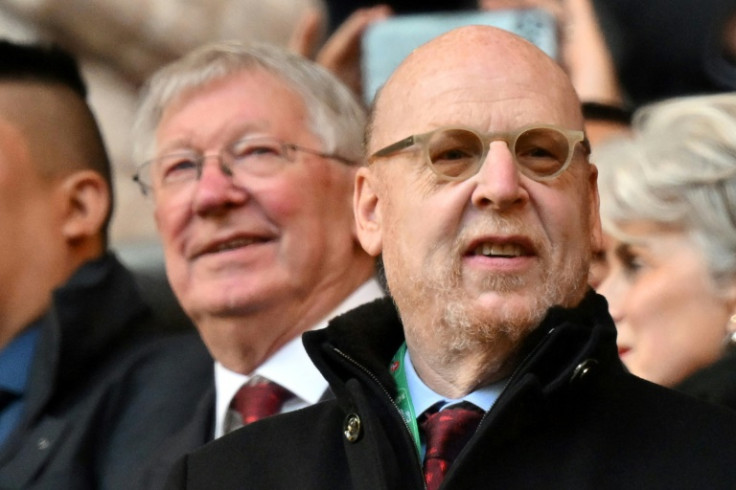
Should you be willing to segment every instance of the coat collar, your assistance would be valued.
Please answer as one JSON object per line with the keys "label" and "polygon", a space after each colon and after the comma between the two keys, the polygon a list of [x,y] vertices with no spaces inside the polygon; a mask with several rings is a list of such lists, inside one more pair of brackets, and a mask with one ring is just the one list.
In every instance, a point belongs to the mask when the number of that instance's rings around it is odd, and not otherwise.
{"label": "coat collar", "polygon": [[[528,336],[521,350],[520,360],[511,381],[533,375],[544,392],[551,393],[566,386],[581,373],[575,370],[585,369],[617,357],[615,341],[615,327],[608,313],[605,299],[591,290],[576,308],[552,307],[537,329]],[[344,361],[345,355],[372,374],[387,390],[391,396],[395,396],[395,385],[388,369],[391,358],[404,340],[401,322],[395,306],[390,298],[384,298],[362,306],[334,319],[325,330],[305,333],[304,343],[313,361],[330,383],[332,388],[339,397],[344,382],[356,374],[355,367]]]}
{"label": "coat collar", "polygon": [[39,389],[32,396],[36,410],[41,408],[50,397],[71,392],[77,384],[92,375],[94,366],[107,357],[127,339],[134,337],[137,331],[131,331],[129,327],[139,318],[138,324],[143,327],[145,316],[149,311],[139,294],[133,277],[111,253],[82,265],[63,286],[54,291],[51,306],[42,320],[43,329],[31,372],[31,389]]}

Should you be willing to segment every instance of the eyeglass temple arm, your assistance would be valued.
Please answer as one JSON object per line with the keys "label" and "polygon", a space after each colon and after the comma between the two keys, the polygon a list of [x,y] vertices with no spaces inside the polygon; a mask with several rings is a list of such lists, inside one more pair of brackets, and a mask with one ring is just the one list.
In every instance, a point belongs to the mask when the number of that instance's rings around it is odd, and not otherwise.
{"label": "eyeglass temple arm", "polygon": [[590,142],[587,137],[585,134],[581,144],[588,155],[591,153],[591,146]]}
{"label": "eyeglass temple arm", "polygon": [[332,153],[328,153],[322,152],[290,143],[285,143],[285,146],[293,151],[299,151],[325,158],[336,160],[349,165],[354,165],[356,162],[340,155]]}
{"label": "eyeglass temple arm", "polygon": [[374,157],[380,157],[387,156],[391,154],[399,151],[411,146],[415,144],[415,135],[412,135],[388,146],[378,151],[373,154]]}
{"label": "eyeglass temple arm", "polygon": [[142,194],[145,196],[147,196],[149,192],[149,187],[143,180],[140,176],[139,172],[136,172],[136,174],[132,176],[132,180],[138,185],[140,189]]}

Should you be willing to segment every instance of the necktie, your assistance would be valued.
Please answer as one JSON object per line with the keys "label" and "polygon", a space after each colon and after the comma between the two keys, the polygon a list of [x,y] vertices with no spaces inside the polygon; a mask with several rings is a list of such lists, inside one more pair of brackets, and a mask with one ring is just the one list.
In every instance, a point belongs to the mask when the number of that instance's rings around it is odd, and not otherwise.
{"label": "necktie", "polygon": [[238,391],[235,396],[232,403],[233,408],[240,413],[244,424],[245,425],[275,414],[279,412],[285,401],[294,396],[291,392],[279,385],[259,376],[255,376]]}
{"label": "necktie", "polygon": [[431,409],[426,411],[420,424],[425,437],[426,445],[426,451],[424,465],[424,475],[428,490],[436,490],[440,485],[449,467],[475,431],[483,415],[483,411],[469,402],[463,402],[441,411]]}

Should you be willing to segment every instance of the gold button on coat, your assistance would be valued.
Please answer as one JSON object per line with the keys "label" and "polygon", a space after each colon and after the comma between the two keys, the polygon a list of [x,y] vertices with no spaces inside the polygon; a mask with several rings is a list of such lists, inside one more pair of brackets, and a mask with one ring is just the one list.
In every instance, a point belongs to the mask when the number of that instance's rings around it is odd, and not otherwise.
{"label": "gold button on coat", "polygon": [[361,430],[361,422],[360,417],[356,414],[352,413],[347,416],[345,420],[344,427],[344,434],[346,438],[349,442],[356,442],[360,436]]}

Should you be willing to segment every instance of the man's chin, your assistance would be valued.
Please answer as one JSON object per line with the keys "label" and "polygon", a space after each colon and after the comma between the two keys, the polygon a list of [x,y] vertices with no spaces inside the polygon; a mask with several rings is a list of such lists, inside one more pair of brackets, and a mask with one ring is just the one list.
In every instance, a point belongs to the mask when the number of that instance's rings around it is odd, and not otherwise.
{"label": "man's chin", "polygon": [[527,303],[535,296],[534,293],[527,291],[521,288],[514,288],[492,289],[484,288],[484,289],[473,293],[469,293],[468,297],[472,299],[472,303],[475,303],[479,309],[495,309],[511,301],[512,302],[522,304]]}
{"label": "man's chin", "polygon": [[184,302],[185,310],[193,312],[192,318],[207,316],[214,317],[225,317],[243,315],[262,307],[266,300],[259,294],[251,289],[227,287],[213,284],[206,288],[200,288],[188,294],[188,301]]}
{"label": "man's chin", "polygon": [[487,288],[480,291],[473,292],[468,294],[468,307],[479,312],[480,315],[487,311],[490,315],[494,312],[516,310],[520,311],[537,308],[542,296],[541,291],[531,291],[525,288],[517,288],[489,289]]}
{"label": "man's chin", "polygon": [[535,328],[545,316],[548,306],[543,304],[537,296],[519,292],[485,292],[468,302],[454,302],[448,305],[444,319],[447,327],[479,341],[496,341],[501,336],[505,337],[517,338],[524,335]]}

